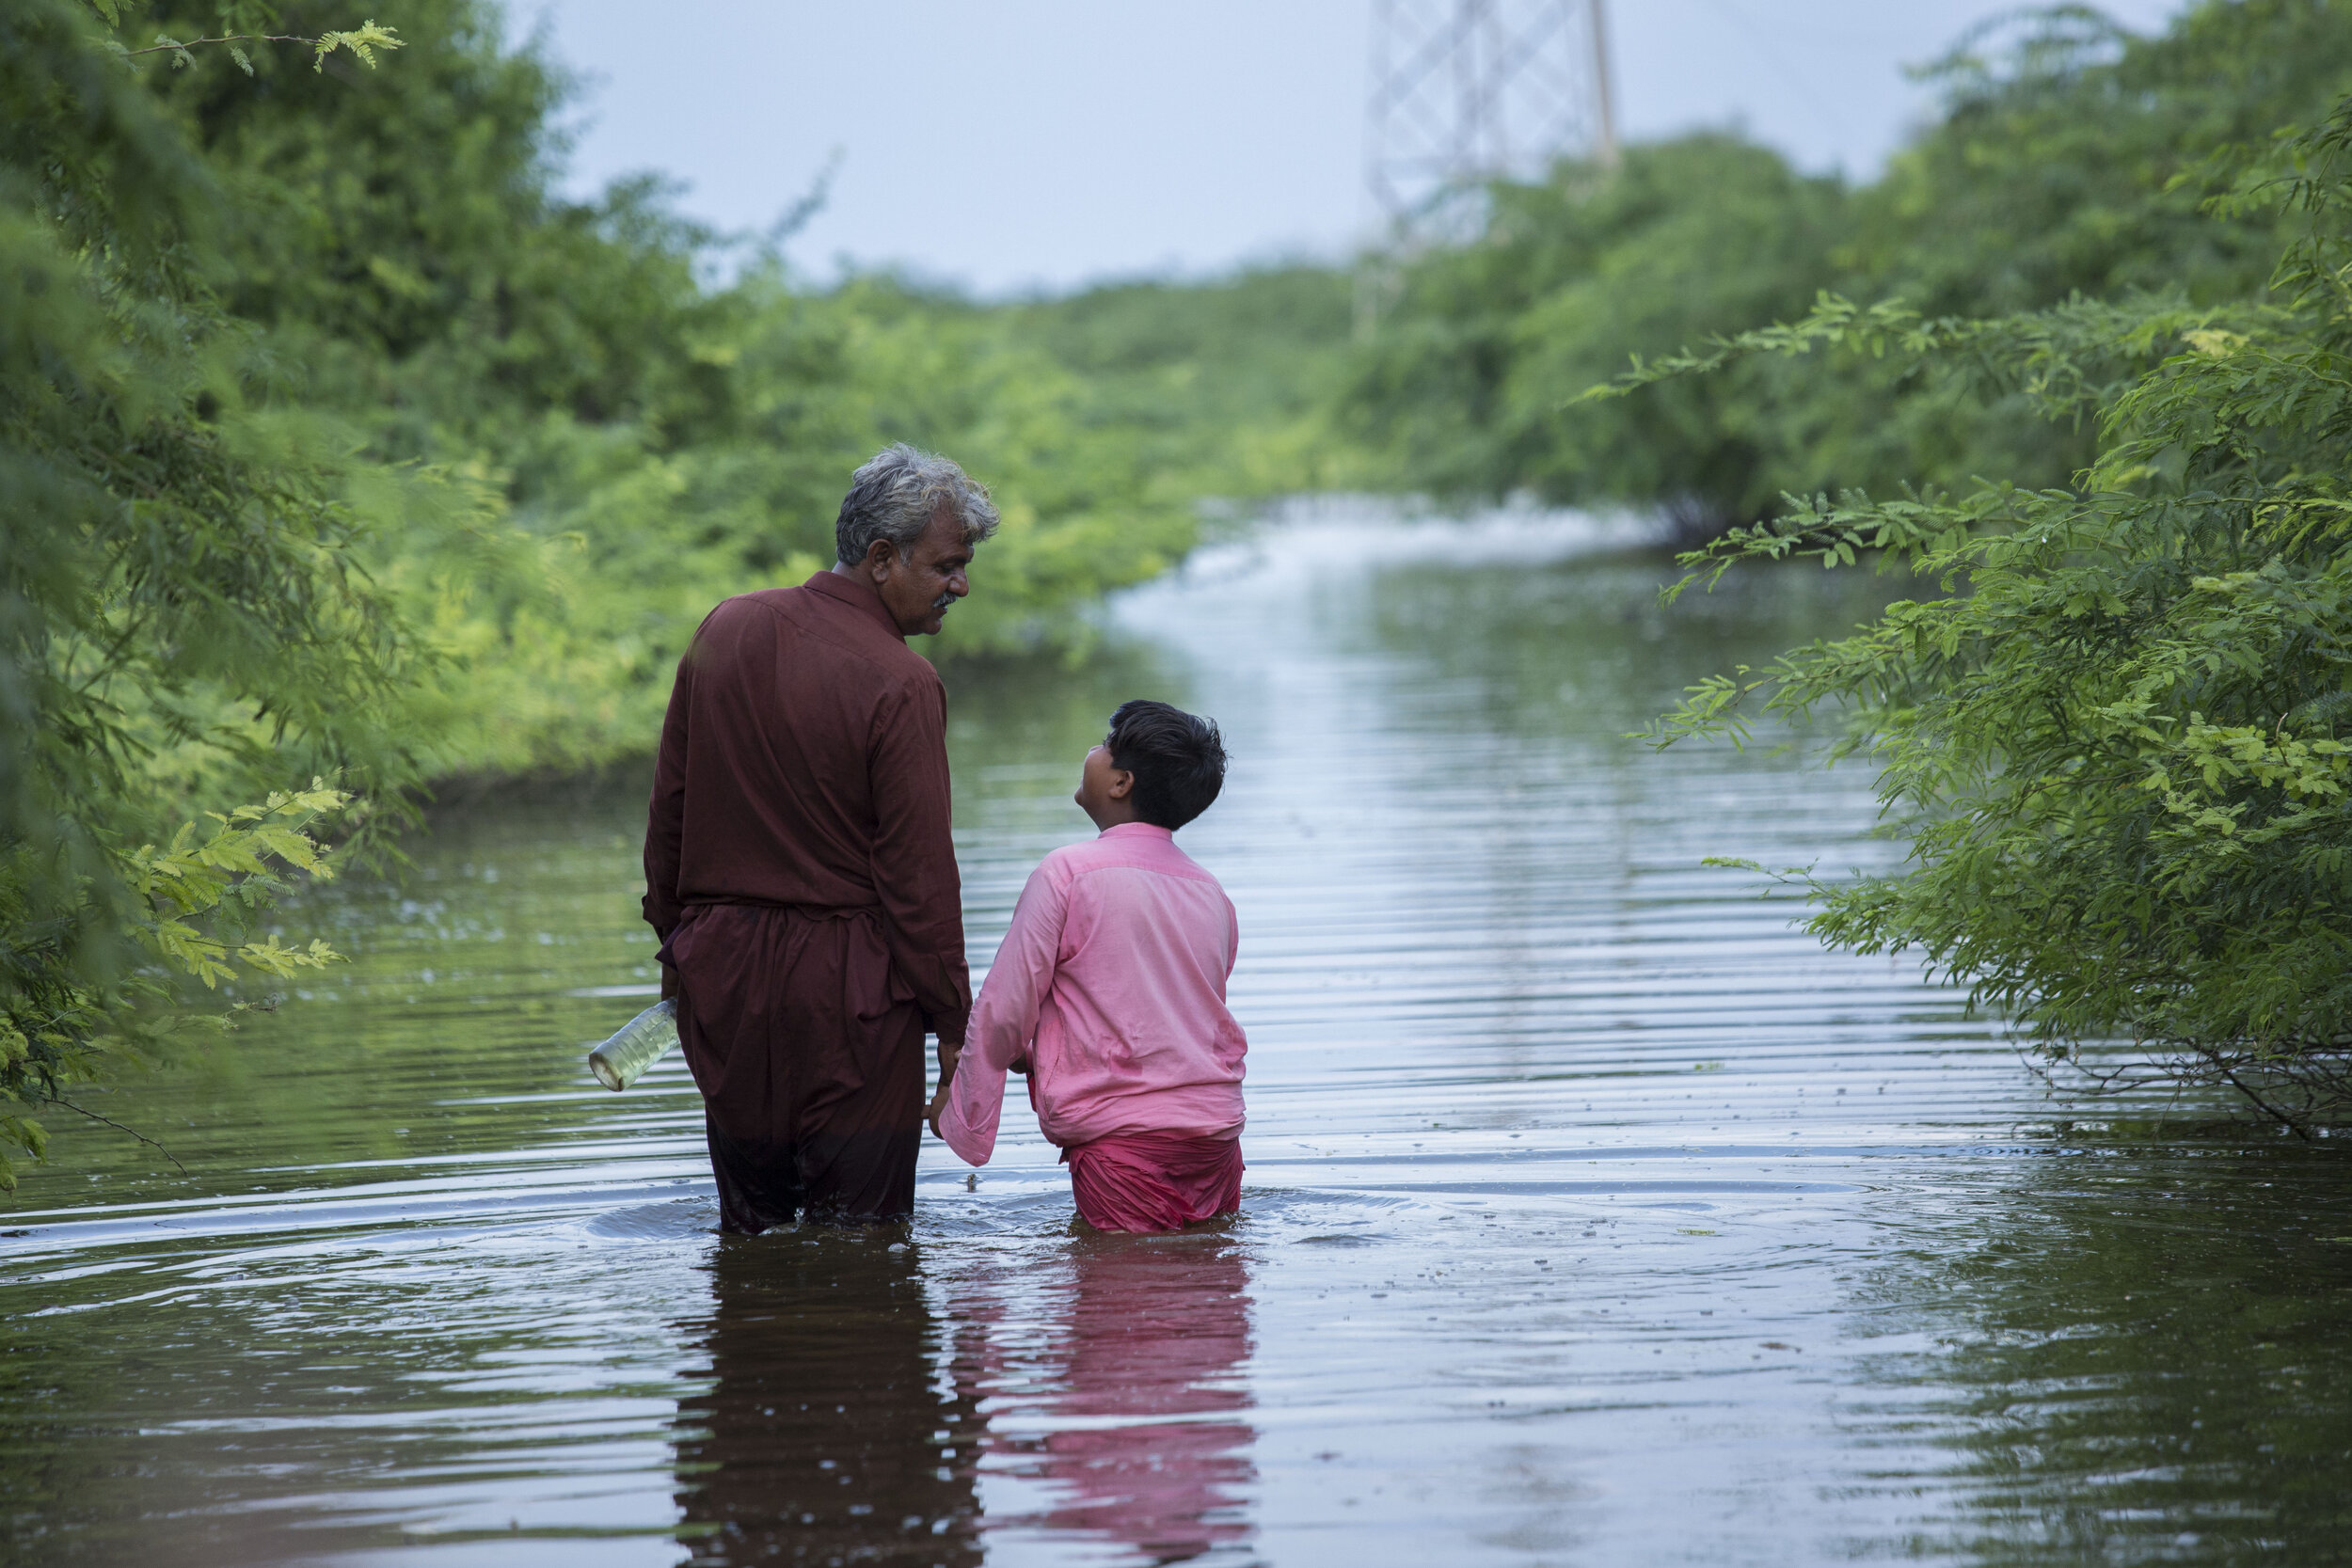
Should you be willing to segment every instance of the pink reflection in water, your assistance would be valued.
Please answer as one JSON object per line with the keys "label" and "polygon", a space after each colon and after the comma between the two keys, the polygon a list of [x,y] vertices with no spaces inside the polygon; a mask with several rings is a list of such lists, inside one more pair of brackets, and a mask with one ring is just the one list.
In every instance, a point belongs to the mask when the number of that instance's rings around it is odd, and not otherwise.
{"label": "pink reflection in water", "polygon": [[1248,1453],[1256,1431],[1244,1418],[1253,1403],[1242,1373],[1251,1347],[1248,1267],[1240,1250],[1216,1234],[1157,1238],[1089,1235],[1080,1240],[1067,1262],[1045,1277],[992,1281],[957,1304],[956,1383],[987,1402],[990,1449],[1007,1472],[1046,1483],[1057,1495],[1050,1507],[1014,1517],[990,1516],[984,1529],[1025,1528],[1091,1537],[1133,1548],[1152,1562],[1182,1562],[1250,1539],[1244,1496],[1257,1475]]}

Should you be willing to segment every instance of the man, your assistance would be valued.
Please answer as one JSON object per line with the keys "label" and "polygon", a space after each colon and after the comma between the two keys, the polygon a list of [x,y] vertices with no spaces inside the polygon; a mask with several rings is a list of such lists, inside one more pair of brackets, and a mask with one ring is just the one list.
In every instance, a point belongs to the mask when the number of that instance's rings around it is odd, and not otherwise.
{"label": "man", "polygon": [[796,1217],[872,1223],[910,1214],[924,1104],[923,1035],[937,1034],[944,1064],[962,1041],[970,1003],[957,869],[950,838],[944,690],[934,671],[903,639],[940,631],[946,612],[970,591],[965,568],[998,521],[988,493],[948,460],[895,444],[857,470],[836,521],[837,563],[801,585],[726,599],[704,621],[679,667],[660,741],[645,850],[645,916],[660,938],[665,994],[676,995],[682,1050],[706,1101],[707,1136],[726,1232],[754,1233]]}

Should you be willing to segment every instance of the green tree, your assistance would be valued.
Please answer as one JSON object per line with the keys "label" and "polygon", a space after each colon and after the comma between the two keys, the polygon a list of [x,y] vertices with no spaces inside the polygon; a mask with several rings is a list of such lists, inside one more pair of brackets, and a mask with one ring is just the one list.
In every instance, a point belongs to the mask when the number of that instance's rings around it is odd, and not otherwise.
{"label": "green tree", "polygon": [[871,277],[813,291],[757,251],[726,287],[702,280],[729,241],[668,215],[656,184],[628,182],[586,203],[561,197],[548,119],[566,85],[531,51],[509,51],[481,0],[416,0],[402,10],[398,71],[255,56],[260,89],[225,57],[204,59],[159,83],[166,102],[228,192],[235,287],[226,302],[291,370],[281,398],[366,459],[342,499],[368,523],[365,560],[439,668],[400,693],[401,722],[432,775],[564,770],[643,752],[651,743],[675,663],[699,619],[723,595],[803,577],[830,559],[833,517],[850,471],[886,441],[904,438],[951,453],[1000,492],[1008,527],[981,559],[980,591],[940,650],[950,657],[1085,633],[1077,608],[1180,557],[1194,537],[1191,497],[1149,458],[1135,422],[1098,418],[1089,387],[1019,329],[1017,315]]}
{"label": "green tree", "polygon": [[1985,484],[1961,497],[1816,499],[1685,558],[1702,578],[1740,559],[1806,556],[1836,566],[1885,551],[1940,590],[1855,631],[1695,688],[1658,737],[1742,733],[1751,703],[1782,714],[1841,707],[1850,728],[1842,750],[1873,757],[1888,818],[1912,846],[1906,871],[1843,883],[1808,880],[1824,939],[1866,952],[1915,949],[2053,1056],[2079,1061],[2083,1042],[2128,1039],[2158,1073],[2233,1086],[2298,1132],[2352,1101],[2352,98],[2215,203],[2220,220],[2296,224],[2265,305],[2140,297],[1996,318],[1921,320],[1904,308],[1825,300],[1805,319],[1648,367],[1605,393],[1754,357],[1840,349],[1971,370],[1991,395],[2023,396],[2058,420],[2088,419],[2098,435],[2095,457],[2066,489]]}
{"label": "green tree", "polygon": [[2089,6],[2061,6],[2006,18],[1969,38],[1922,74],[1944,92],[1942,118],[1896,154],[1883,177],[1858,194],[1855,238],[1842,258],[1841,282],[1901,294],[1927,314],[1987,315],[2038,309],[2081,295],[2108,298],[2133,291],[2179,291],[2199,304],[2242,299],[2261,292],[2283,241],[2274,213],[2248,212],[2219,222],[2202,207],[2226,187],[2233,161],[2268,144],[2281,126],[2313,124],[2352,85],[2352,8],[2335,0],[2204,0],[2156,35],[2132,35]]}
{"label": "green tree", "polygon": [[[216,985],[235,961],[269,976],[331,958],[326,949],[252,940],[250,926],[285,870],[320,866],[308,824],[348,800],[324,784],[289,795],[278,785],[326,772],[389,794],[415,776],[411,756],[376,719],[383,700],[409,679],[416,653],[384,594],[358,567],[357,519],[338,499],[348,463],[270,408],[257,341],[220,308],[219,186],[87,13],[51,0],[0,3],[0,698],[8,741],[0,757],[0,1141],[38,1153],[43,1133],[32,1111],[133,1058],[167,1026],[151,1013],[176,974]],[[223,807],[206,837],[169,829],[203,804]]]}
{"label": "green tree", "polygon": [[1567,407],[1581,388],[1636,359],[1793,314],[1820,289],[1855,297],[1902,296],[1928,316],[2009,314],[2141,290],[2178,293],[2200,305],[2259,296],[2281,239],[2275,213],[2240,212],[2220,222],[2200,212],[2232,164],[2284,125],[2314,123],[2352,85],[2352,5],[2341,0],[2205,0],[2156,37],[2133,36],[2079,5],[2026,14],[1969,40],[1927,73],[1945,90],[1945,114],[1899,152],[1881,180],[1854,191],[1797,176],[1771,152],[1717,136],[1629,150],[1616,178],[1569,166],[1542,186],[1498,188],[1487,232],[1472,245],[1434,251],[1405,267],[1403,297],[1364,353],[1347,402],[1365,438],[1401,455],[1400,483],[1449,494],[1494,494],[1524,486],[1561,502],[1662,507],[1692,532],[1771,515],[1783,494],[1912,482],[1957,486],[1992,472],[2031,486],[2060,484],[2093,455],[2089,427],[2045,420],[2030,397],[1986,395],[1992,384],[1953,361],[1891,363],[1853,357],[1803,366],[1743,358],[1703,381],[1654,383],[1609,407]]}
{"label": "green tree", "polygon": [[1006,309],[1007,325],[1013,336],[1049,355],[1081,385],[1085,424],[1131,431],[1139,460],[1172,494],[1239,501],[1309,491],[1367,487],[1380,478],[1365,452],[1351,445],[1334,423],[1333,408],[1349,369],[1353,309],[1352,280],[1341,270],[1303,263],[1246,269],[1229,277],[1192,283],[1143,280],[1117,282]]}
{"label": "green tree", "polygon": [[1776,152],[1711,134],[1628,150],[1615,175],[1567,164],[1542,186],[1496,186],[1486,237],[1463,248],[1436,251],[1404,269],[1401,298],[1364,347],[1348,398],[1361,439],[1398,451],[1405,481],[1448,495],[1491,495],[1525,486],[1561,503],[1663,505],[1700,535],[1757,514],[1788,483],[1768,461],[1777,446],[1777,367],[1743,368],[1723,378],[1657,387],[1597,414],[1563,415],[1565,401],[1656,344],[1692,341],[1799,309],[1829,275],[1829,253],[1847,234],[1846,194],[1836,181],[1799,177]]}

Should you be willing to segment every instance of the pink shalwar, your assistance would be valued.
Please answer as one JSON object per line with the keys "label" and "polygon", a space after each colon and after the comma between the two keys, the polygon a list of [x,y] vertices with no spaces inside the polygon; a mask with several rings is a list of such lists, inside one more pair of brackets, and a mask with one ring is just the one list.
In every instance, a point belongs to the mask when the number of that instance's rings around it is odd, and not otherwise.
{"label": "pink shalwar", "polygon": [[1239,938],[1235,911],[1216,879],[1175,846],[1169,830],[1131,822],[1050,854],[1029,879],[971,1017],[940,1131],[953,1150],[970,1164],[986,1164],[993,1150],[1008,1070],[1026,1057],[1031,1101],[1045,1136],[1065,1150],[1081,1215],[1102,1229],[1165,1230],[1238,1207],[1246,1037],[1224,1002]]}

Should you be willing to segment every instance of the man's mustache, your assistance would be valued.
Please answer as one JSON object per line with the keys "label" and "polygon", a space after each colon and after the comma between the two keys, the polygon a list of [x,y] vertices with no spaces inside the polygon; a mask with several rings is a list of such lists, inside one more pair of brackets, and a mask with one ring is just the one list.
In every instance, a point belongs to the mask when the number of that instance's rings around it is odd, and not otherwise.
{"label": "man's mustache", "polygon": [[944,593],[930,606],[935,612],[944,613],[954,606],[958,600],[958,595],[951,593]]}

